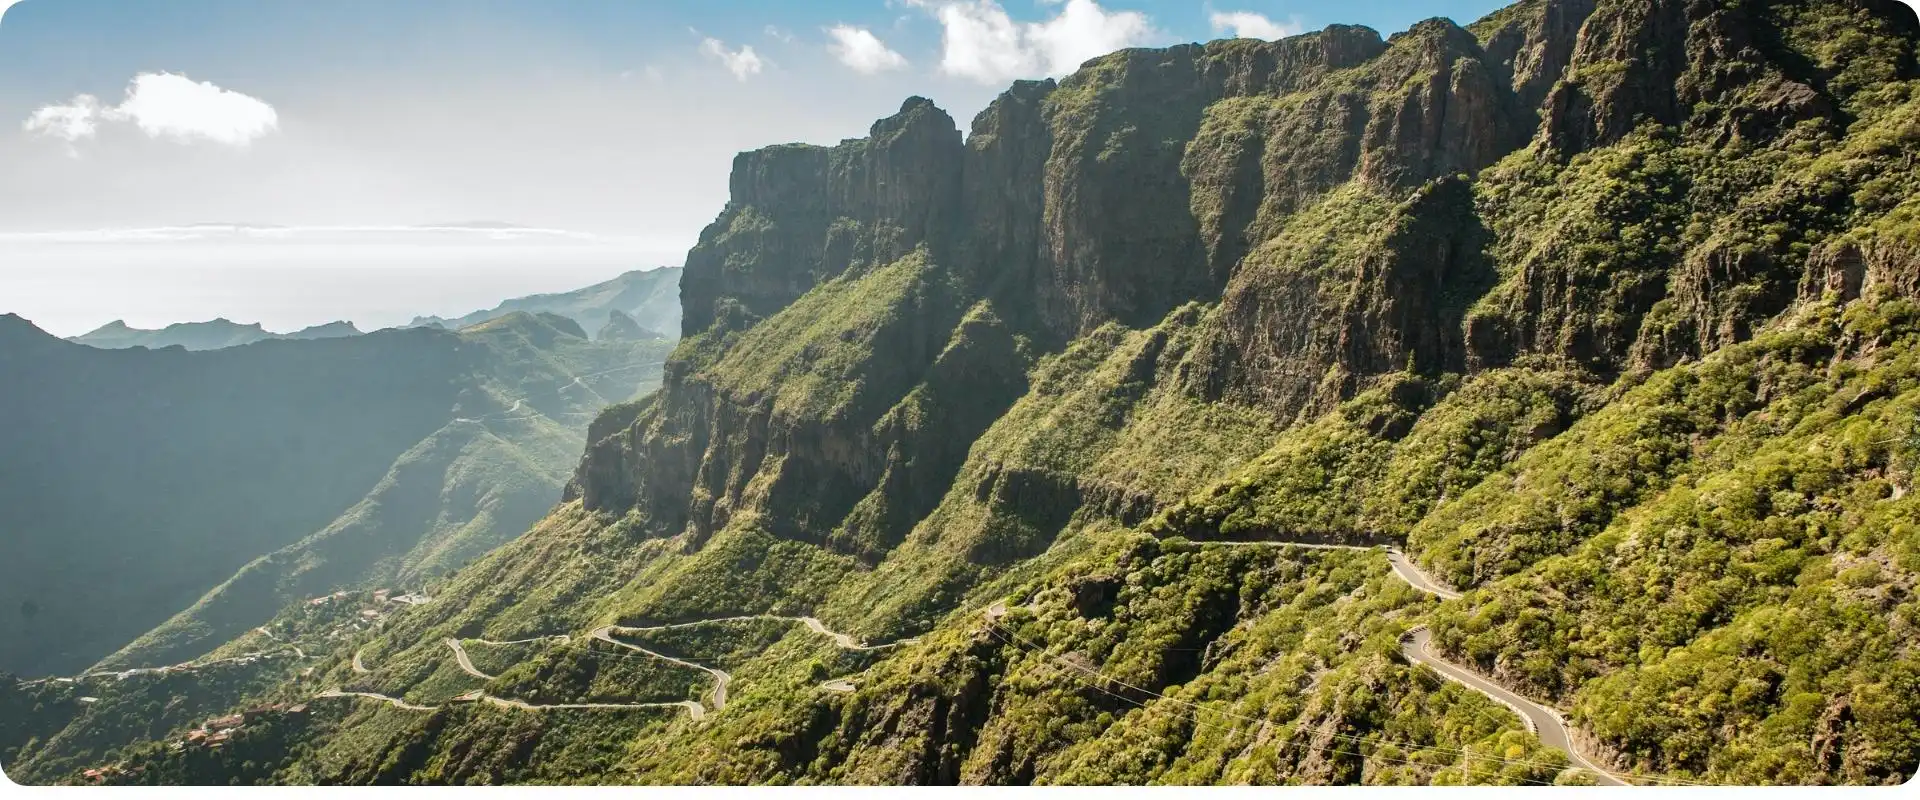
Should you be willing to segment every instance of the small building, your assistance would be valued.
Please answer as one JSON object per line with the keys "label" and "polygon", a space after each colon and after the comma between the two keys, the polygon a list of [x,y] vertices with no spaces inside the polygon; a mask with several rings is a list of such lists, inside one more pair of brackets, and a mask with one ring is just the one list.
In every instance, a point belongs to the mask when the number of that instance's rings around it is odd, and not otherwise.
{"label": "small building", "polygon": [[388,601],[391,593],[389,589],[379,589],[374,591],[373,598],[376,603],[384,603]]}
{"label": "small building", "polygon": [[77,702],[90,705],[98,702],[100,698],[93,696],[84,696],[77,698]]}
{"label": "small building", "polygon": [[246,720],[243,714],[234,714],[228,716],[209,719],[204,727],[216,730],[225,730],[238,727],[244,724]]}
{"label": "small building", "polygon": [[360,612],[360,616],[367,619],[376,619],[380,616],[380,612],[378,610],[369,608],[370,609],[364,609]]}

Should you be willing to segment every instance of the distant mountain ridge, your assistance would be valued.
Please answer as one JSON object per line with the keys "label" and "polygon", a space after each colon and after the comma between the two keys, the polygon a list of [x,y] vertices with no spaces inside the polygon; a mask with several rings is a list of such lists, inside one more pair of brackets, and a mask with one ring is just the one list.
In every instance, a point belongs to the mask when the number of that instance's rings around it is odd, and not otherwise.
{"label": "distant mountain ridge", "polygon": [[609,319],[609,312],[617,310],[629,316],[644,330],[676,332],[681,328],[679,290],[681,267],[659,267],[653,269],[631,271],[609,280],[568,292],[537,294],[507,300],[491,309],[473,312],[457,318],[430,316],[416,317],[407,327],[427,327],[464,328],[517,311],[554,313],[572,318],[590,335],[597,338]]}
{"label": "distant mountain ridge", "polygon": [[594,411],[656,385],[669,342],[592,342],[570,317],[513,312],[462,332],[398,328],[342,338],[276,340],[214,350],[94,348],[58,339],[14,314],[0,317],[0,413],[13,422],[0,431],[0,527],[13,557],[0,564],[0,602],[7,608],[44,606],[40,614],[0,614],[0,670],[32,674],[71,672],[125,647],[127,658],[175,661],[195,657],[259,623],[292,599],[371,581],[413,580],[457,566],[523,531],[552,506],[584,442],[584,424]]}
{"label": "distant mountain ridge", "polygon": [[120,349],[138,347],[157,349],[176,345],[195,351],[220,349],[269,340],[303,340],[356,336],[364,333],[349,321],[336,321],[312,326],[288,333],[277,333],[266,330],[260,323],[237,323],[223,317],[203,322],[176,323],[159,329],[140,329],[129,326],[122,320],[116,320],[80,336],[69,337],[68,341],[103,349]]}

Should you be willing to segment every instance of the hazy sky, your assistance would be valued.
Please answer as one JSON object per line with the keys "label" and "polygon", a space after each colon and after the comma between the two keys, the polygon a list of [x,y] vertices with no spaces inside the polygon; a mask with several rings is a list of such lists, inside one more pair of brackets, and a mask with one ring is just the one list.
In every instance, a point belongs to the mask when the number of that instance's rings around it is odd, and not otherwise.
{"label": "hazy sky", "polygon": [[[402,322],[416,313],[459,313],[470,294],[434,286],[464,279],[462,260],[487,251],[488,292],[562,289],[627,268],[675,263],[725,202],[727,169],[735,152],[779,141],[831,142],[858,135],[913,93],[933,98],[964,124],[1012,79],[1065,74],[1082,60],[1118,48],[1244,35],[1269,38],[1340,22],[1367,24],[1390,34],[1432,15],[1468,22],[1502,5],[1498,0],[838,0],[833,2],[533,0],[24,0],[0,18],[0,265],[0,312],[15,311],[67,335],[119,317],[143,325],[220,315],[282,328],[345,317],[369,326]],[[279,240],[278,248],[181,235],[46,237],[46,232],[157,228],[213,222],[296,226],[401,226],[492,220],[592,234],[599,239],[556,246],[480,234],[460,240],[332,251],[334,235]],[[285,291],[314,300],[289,307],[255,296],[277,270],[299,285]],[[401,312],[351,298],[383,294],[386,304],[441,304]]]}

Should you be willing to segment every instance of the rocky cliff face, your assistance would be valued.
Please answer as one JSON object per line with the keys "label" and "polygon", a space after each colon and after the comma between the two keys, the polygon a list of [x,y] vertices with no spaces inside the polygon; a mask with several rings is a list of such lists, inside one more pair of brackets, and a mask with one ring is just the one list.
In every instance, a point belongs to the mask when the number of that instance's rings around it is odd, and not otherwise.
{"label": "rocky cliff face", "polygon": [[[1019,82],[973,120],[968,137],[924,99],[836,146],[780,145],[737,158],[730,201],[687,260],[684,337],[657,393],[597,418],[563,508],[526,536],[449,581],[441,598],[374,635],[375,674],[334,659],[328,679],[415,699],[457,696],[444,638],[583,635],[610,620],[646,625],[748,614],[808,615],[868,643],[918,637],[898,648],[852,651],[776,619],[675,628],[686,655],[737,673],[735,702],[695,724],[608,715],[589,727],[449,708],[408,729],[380,722],[323,730],[306,752],[356,753],[291,774],[315,781],[580,780],[583,772],[646,782],[1503,783],[1580,779],[1490,701],[1433,679],[1397,656],[1404,631],[1428,624],[1441,651],[1561,708],[1609,768],[1727,783],[1897,782],[1913,772],[1918,699],[1912,426],[1920,401],[1920,83],[1913,12],[1886,0],[1527,0],[1466,27],[1435,19],[1391,37],[1343,26],[1275,42],[1235,41],[1113,53],[1058,81]],[[1377,552],[1219,547],[1218,542],[1390,544],[1466,596],[1443,604],[1409,587]],[[529,654],[520,675],[560,662]]]}
{"label": "rocky cliff face", "polygon": [[[1534,496],[1491,490],[1501,468],[1572,428],[1625,375],[1678,366],[1747,341],[1804,307],[1915,296],[1916,99],[1912,13],[1877,2],[1790,3],[1659,0],[1533,0],[1465,28],[1437,19],[1385,40],[1365,28],[1338,27],[1277,42],[1234,41],[1115,53],[1060,81],[1018,83],[976,118],[964,143],[948,117],[917,98],[862,139],[827,148],[782,145],[737,160],[731,202],[687,261],[687,336],[660,395],[598,421],[570,494],[692,554],[750,549],[755,571],[789,557],[765,541],[801,543],[840,560],[799,562],[836,585],[783,598],[877,639],[925,632],[977,588],[1117,525],[1169,533],[1369,541],[1406,536],[1464,584],[1488,584],[1574,546],[1569,519],[1602,518],[1663,472],[1642,470],[1583,500],[1528,500],[1509,517],[1465,519],[1457,497]],[[970,662],[940,662],[945,688],[868,705],[838,728],[868,780],[1027,781],[1054,770],[1005,729],[1018,692],[983,700]],[[1318,760],[1297,774],[1319,780],[1363,779],[1358,767]],[[654,582],[651,598],[706,590],[685,571]],[[1385,662],[1373,662],[1382,686],[1412,693]],[[1317,707],[1329,727],[1353,713],[1335,702]],[[1662,449],[1634,463],[1671,464],[1685,454]],[[881,745],[921,753],[901,761],[877,756]],[[642,617],[681,606],[648,599]]]}
{"label": "rocky cliff face", "polygon": [[690,252],[682,281],[683,335],[694,336],[720,324],[738,330],[785,307],[817,283],[852,269],[888,264],[929,240],[930,233],[944,236],[952,229],[964,146],[951,118],[924,98],[911,98],[895,116],[876,122],[868,138],[845,141],[836,146],[784,145],[740,154],[733,165],[730,203]]}
{"label": "rocky cliff face", "polygon": [[[1766,226],[1809,205],[1807,181],[1742,171],[1753,150],[1832,139],[1846,115],[1835,111],[1865,84],[1865,60],[1911,73],[1912,55],[1893,41],[1910,21],[1878,3],[1843,4],[1821,19],[1783,4],[1662,0],[1534,0],[1466,28],[1434,19],[1385,41],[1369,29],[1341,26],[1272,43],[1242,40],[1111,54],[1060,82],[1020,82],[979,115],[964,142],[949,116],[917,97],[861,138],[830,147],[781,145],[737,157],[730,203],[689,256],[682,288],[687,338],[662,394],[618,429],[604,420],[572,490],[593,510],[642,510],[660,533],[712,533],[743,509],[792,536],[811,541],[895,541],[924,498],[883,537],[847,529],[847,514],[866,497],[898,514],[902,404],[973,336],[955,327],[972,304],[984,302],[993,327],[1049,351],[1106,323],[1148,328],[1185,302],[1218,303],[1176,371],[1188,397],[1251,406],[1282,422],[1321,413],[1389,372],[1449,373],[1547,356],[1608,374],[1635,364],[1659,366],[1742,339],[1809,289],[1807,249],[1845,221],[1837,214],[1801,226],[1800,243],[1767,239]],[[837,330],[786,324],[781,333],[810,343],[780,350],[758,326],[809,295],[808,313],[848,314]],[[1808,38],[1852,21],[1879,38],[1799,58]],[[987,410],[1010,404],[1017,380],[998,380]],[[1819,265],[1861,262],[1829,247]],[[947,433],[967,439],[985,429],[978,419]]]}

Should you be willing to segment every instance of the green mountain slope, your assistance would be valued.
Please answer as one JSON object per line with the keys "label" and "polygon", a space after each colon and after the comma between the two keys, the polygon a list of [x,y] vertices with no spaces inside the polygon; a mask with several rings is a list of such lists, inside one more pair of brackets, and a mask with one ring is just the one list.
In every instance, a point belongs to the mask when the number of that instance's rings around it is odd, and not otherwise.
{"label": "green mountain slope", "polygon": [[531,295],[508,300],[489,310],[476,311],[458,318],[418,317],[409,325],[462,328],[478,324],[515,311],[555,313],[575,319],[593,338],[600,338],[602,327],[609,323],[611,313],[616,311],[627,316],[642,329],[672,334],[680,329],[680,310],[678,290],[681,273],[680,267],[659,267],[654,269],[630,271],[610,280],[569,292]]}
{"label": "green mountain slope", "polygon": [[664,343],[590,343],[570,319],[516,314],[459,334],[419,329],[313,342],[271,342],[205,353],[97,350],[61,342],[9,317],[0,363],[9,385],[23,387],[0,402],[16,425],[0,436],[6,447],[4,527],[18,553],[4,581],[6,669],[26,674],[78,671],[177,613],[181,615],[106,663],[165,664],[197,656],[249,629],[294,599],[372,581],[410,581],[451,569],[522,531],[550,507],[581,444],[578,426],[599,409],[656,383]]}
{"label": "green mountain slope", "polygon": [[[1908,166],[1920,151],[1920,18],[1890,0],[1527,0],[1465,28],[1437,19],[1390,38],[1346,25],[1270,43],[1242,40],[1109,54],[1059,82],[1019,82],[974,120],[969,136],[924,98],[838,146],[776,145],[735,159],[731,200],[686,258],[681,335],[658,391],[597,415],[560,506],[525,533],[431,587],[432,601],[400,611],[248,701],[309,702],[308,714],[240,730],[231,752],[136,743],[96,754],[123,782],[440,783],[496,782],[998,784],[1903,783],[1920,768],[1920,554],[1910,482],[1920,412],[1920,183]],[[73,765],[27,751],[27,780],[75,780]],[[1518,699],[1445,678],[1435,664],[1479,674]]]}

